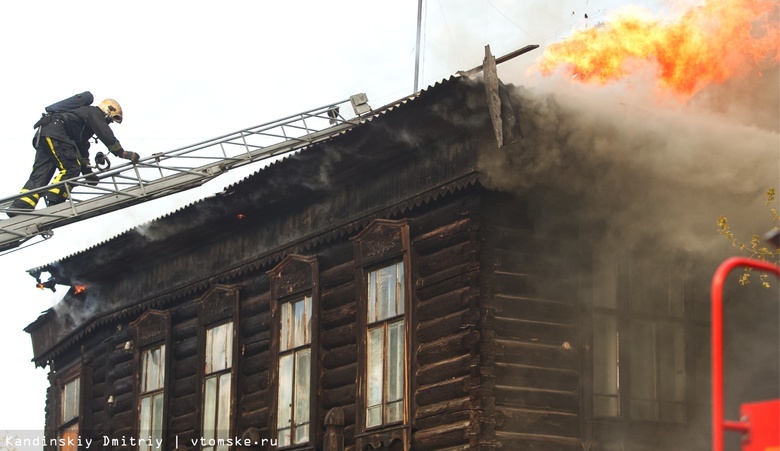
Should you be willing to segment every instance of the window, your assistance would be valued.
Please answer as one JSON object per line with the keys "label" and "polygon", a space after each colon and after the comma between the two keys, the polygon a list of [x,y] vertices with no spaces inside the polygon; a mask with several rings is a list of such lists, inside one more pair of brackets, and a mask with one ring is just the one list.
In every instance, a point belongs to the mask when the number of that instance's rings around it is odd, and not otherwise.
{"label": "window", "polygon": [[310,425],[311,358],[312,297],[307,296],[302,299],[280,304],[280,333],[278,365],[278,399],[277,426],[278,446],[288,446],[308,442]]}
{"label": "window", "polygon": [[685,286],[684,279],[672,266],[633,263],[629,265],[613,262],[600,265],[594,278],[592,313],[592,375],[593,413],[595,417],[682,423],[686,421]]}
{"label": "window", "polygon": [[368,272],[367,295],[367,334],[366,339],[367,357],[366,400],[365,414],[367,428],[403,421],[404,415],[405,324],[404,315],[404,270],[403,261]]}
{"label": "window", "polygon": [[60,446],[60,451],[76,451],[78,446],[69,446],[68,443],[78,443],[79,435],[80,393],[80,383],[81,379],[78,375],[67,380],[61,385],[59,398],[60,402],[58,430],[58,435],[64,445]]}
{"label": "window", "polygon": [[155,444],[162,440],[163,431],[165,368],[165,344],[151,349],[144,350],[141,355],[139,410],[139,443],[143,444],[138,449],[153,449]]}
{"label": "window", "polygon": [[277,367],[277,371],[272,371],[272,389],[276,394],[271,408],[275,415],[273,433],[279,447],[292,447],[304,445],[309,449],[317,449],[316,428],[312,428],[311,421],[317,414],[316,392],[318,387],[312,382],[317,374],[317,339],[318,283],[319,271],[316,257],[292,254],[286,257],[274,268],[268,272],[271,286],[273,319],[272,328],[273,345],[271,358]]}
{"label": "window", "polygon": [[409,361],[409,352],[414,346],[410,332],[414,327],[411,307],[412,303],[409,224],[407,220],[394,220],[376,219],[352,239],[355,251],[356,279],[359,287],[357,304],[358,348],[358,391],[355,421],[356,449],[377,448],[400,446],[407,450],[411,447],[410,410],[410,374],[413,370],[413,362]]}
{"label": "window", "polygon": [[[228,322],[206,329],[205,363],[203,397],[203,437],[206,443],[213,443],[230,439],[231,382],[232,377],[233,341],[233,322]],[[203,450],[227,451],[229,447],[225,445],[205,446]]]}
{"label": "window", "polygon": [[165,449],[165,436],[166,396],[165,392],[167,372],[167,352],[170,348],[169,337],[170,316],[168,312],[154,309],[149,309],[131,323],[134,334],[135,343],[134,350],[134,359],[139,365],[136,372],[137,384],[136,388],[135,407],[137,424],[138,450],[144,450],[156,449],[161,440]]}

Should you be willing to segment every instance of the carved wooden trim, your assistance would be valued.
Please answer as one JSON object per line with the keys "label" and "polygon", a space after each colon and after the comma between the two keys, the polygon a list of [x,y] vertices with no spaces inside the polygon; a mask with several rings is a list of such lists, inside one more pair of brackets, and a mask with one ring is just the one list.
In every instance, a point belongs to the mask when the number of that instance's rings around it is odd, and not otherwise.
{"label": "carved wooden trim", "polygon": [[206,325],[227,319],[232,318],[236,310],[239,288],[237,285],[215,285],[208,290],[198,301],[199,314],[202,324]]}
{"label": "carved wooden trim", "polygon": [[293,254],[286,257],[275,267],[271,270],[267,272],[273,291],[272,296],[277,299],[298,293],[311,290],[315,283],[313,279],[314,275],[314,269],[313,265],[316,261],[316,257],[309,257]]}
{"label": "carved wooden trim", "polygon": [[357,266],[363,266],[388,259],[403,254],[404,250],[409,248],[409,220],[395,220],[377,219],[372,222],[362,231],[356,236],[351,238],[354,244],[355,250],[355,260]]}
{"label": "carved wooden trim", "polygon": [[165,341],[169,333],[170,313],[153,309],[145,312],[137,319],[130,324],[135,333],[135,341],[136,347],[145,347],[153,343]]}

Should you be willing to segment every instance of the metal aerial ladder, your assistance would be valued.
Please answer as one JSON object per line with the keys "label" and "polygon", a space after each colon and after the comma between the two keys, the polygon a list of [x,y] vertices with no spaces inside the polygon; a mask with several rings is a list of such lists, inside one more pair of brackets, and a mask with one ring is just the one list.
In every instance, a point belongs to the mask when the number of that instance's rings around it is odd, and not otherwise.
{"label": "metal aerial ladder", "polygon": [[[0,252],[6,252],[36,237],[47,239],[51,237],[55,228],[197,187],[234,168],[284,155],[339,134],[366,120],[375,113],[368,105],[365,94],[357,94],[346,100],[231,133],[192,145],[144,157],[137,164],[125,163],[114,168],[98,164],[99,183],[92,187],[84,176],[0,199],[0,213],[13,213],[14,217],[0,220]],[[68,202],[33,210],[13,210],[10,206],[15,199],[37,193],[41,195],[56,187],[69,192]],[[356,116],[348,120],[341,115],[340,110],[346,104],[351,104]]]}

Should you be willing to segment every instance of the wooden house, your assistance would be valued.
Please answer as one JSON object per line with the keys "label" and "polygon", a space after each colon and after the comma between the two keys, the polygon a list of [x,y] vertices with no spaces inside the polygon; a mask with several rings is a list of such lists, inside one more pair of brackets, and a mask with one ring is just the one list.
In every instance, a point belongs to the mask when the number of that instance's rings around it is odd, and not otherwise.
{"label": "wooden house", "polygon": [[536,450],[697,449],[689,444],[707,438],[707,311],[694,316],[697,292],[684,272],[650,270],[650,262],[612,259],[602,266],[581,252],[581,227],[564,230],[541,226],[550,204],[489,187],[480,159],[486,155],[519,151],[515,144],[534,130],[523,128],[521,100],[497,80],[454,76],[392,106],[343,134],[290,155],[216,194],[83,251],[30,271],[47,273],[72,288],[63,300],[25,328],[32,336],[35,364],[51,369],[46,411],[46,437],[89,437],[111,449],[157,449],[206,449],[532,449]]}

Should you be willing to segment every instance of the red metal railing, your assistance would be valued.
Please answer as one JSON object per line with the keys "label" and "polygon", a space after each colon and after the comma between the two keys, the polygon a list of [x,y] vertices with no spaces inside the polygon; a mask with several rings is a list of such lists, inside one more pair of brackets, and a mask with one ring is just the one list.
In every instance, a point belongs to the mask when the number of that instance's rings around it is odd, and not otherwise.
{"label": "red metal railing", "polygon": [[711,288],[711,306],[712,336],[711,341],[712,363],[712,400],[713,406],[712,419],[713,451],[723,451],[724,430],[738,431],[744,434],[750,432],[751,428],[750,423],[743,421],[728,421],[723,418],[723,295],[723,285],[728,274],[736,267],[747,267],[763,271],[771,272],[780,278],[780,268],[776,265],[760,260],[754,260],[742,257],[734,257],[726,260],[719,266],[713,277]]}

